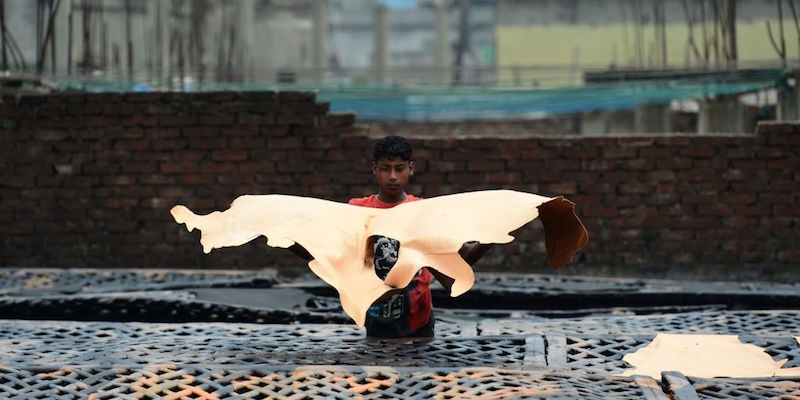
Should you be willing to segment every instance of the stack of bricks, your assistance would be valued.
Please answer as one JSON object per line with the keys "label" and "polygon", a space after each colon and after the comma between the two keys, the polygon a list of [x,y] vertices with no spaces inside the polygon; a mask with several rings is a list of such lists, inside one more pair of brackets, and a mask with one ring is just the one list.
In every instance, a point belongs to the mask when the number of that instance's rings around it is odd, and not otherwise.
{"label": "stack of bricks", "polygon": [[[241,247],[202,254],[197,232],[189,233],[172,221],[168,211],[174,204],[184,204],[201,213],[225,209],[237,195],[275,193],[310,196],[339,201],[370,194],[375,190],[370,170],[372,138],[351,114],[330,114],[326,103],[317,102],[312,93],[281,92],[62,94],[2,98],[0,109],[3,165],[0,174],[0,265],[63,267],[219,267],[248,268],[276,266],[301,268],[303,264],[282,250],[266,248],[262,239]],[[659,268],[677,265],[734,268],[756,265],[791,265],[800,262],[800,125],[793,123],[761,124],[755,135],[684,135],[589,137],[543,135],[469,139],[421,133],[414,136],[416,174],[408,191],[426,197],[472,190],[506,188],[548,195],[564,195],[575,202],[590,233],[590,244],[576,259],[579,268],[618,266]],[[485,269],[543,272],[544,250],[539,223],[519,230],[516,243],[495,249],[480,266]]]}

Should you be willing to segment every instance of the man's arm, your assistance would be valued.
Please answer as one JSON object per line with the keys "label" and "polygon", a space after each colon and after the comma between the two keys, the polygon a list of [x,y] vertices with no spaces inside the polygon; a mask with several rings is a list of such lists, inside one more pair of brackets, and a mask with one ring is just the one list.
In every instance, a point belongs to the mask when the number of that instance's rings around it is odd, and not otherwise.
{"label": "man's arm", "polygon": [[493,244],[482,244],[475,241],[471,241],[464,244],[459,251],[459,255],[469,264],[472,266],[490,250],[493,246]]}
{"label": "man's arm", "polygon": [[[474,241],[465,243],[459,251],[459,254],[468,264],[473,265],[493,247],[493,244],[482,244]],[[441,273],[432,267],[427,269],[433,274],[436,279],[445,289],[449,293],[455,280]]]}
{"label": "man's arm", "polygon": [[297,243],[296,243],[287,248],[287,249],[297,256],[303,259],[307,262],[311,261],[314,257],[310,255],[310,254],[304,247]]}

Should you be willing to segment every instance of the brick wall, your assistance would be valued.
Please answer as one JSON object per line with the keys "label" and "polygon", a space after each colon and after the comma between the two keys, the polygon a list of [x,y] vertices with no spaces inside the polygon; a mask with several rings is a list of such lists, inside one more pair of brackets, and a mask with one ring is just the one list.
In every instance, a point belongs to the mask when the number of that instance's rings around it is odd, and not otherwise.
{"label": "brick wall", "polygon": [[[373,140],[366,127],[356,125],[353,115],[333,115],[309,93],[221,93],[193,94],[67,94],[2,98],[2,169],[0,175],[0,265],[63,267],[260,267],[276,265],[303,268],[301,263],[284,251],[265,247],[262,241],[203,255],[196,232],[190,234],[173,222],[167,210],[180,202],[201,213],[226,208],[237,195],[277,193],[314,196],[340,201],[374,192],[369,162]],[[508,188],[549,195],[562,194],[575,201],[590,233],[590,244],[567,273],[657,275],[684,274],[719,277],[798,277],[795,266],[800,262],[800,123],[761,124],[756,135],[581,137],[553,135],[465,139],[414,134],[416,174],[409,191],[425,197],[477,189]],[[494,249],[477,268],[546,272],[541,228],[537,222],[521,230],[515,243]]]}

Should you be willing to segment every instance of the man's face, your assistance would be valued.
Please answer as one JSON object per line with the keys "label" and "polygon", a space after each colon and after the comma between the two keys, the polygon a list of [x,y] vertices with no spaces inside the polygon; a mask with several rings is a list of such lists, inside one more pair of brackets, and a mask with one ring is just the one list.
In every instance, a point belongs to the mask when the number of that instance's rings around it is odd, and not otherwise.
{"label": "man's face", "polygon": [[413,174],[413,162],[404,160],[399,157],[382,157],[373,163],[373,173],[375,174],[380,191],[384,195],[391,197],[402,196],[409,179]]}

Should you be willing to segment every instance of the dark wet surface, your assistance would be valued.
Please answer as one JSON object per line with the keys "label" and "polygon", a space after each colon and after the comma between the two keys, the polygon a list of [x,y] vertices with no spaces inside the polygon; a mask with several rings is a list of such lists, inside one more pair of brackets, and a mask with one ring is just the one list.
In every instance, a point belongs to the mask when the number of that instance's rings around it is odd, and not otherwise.
{"label": "dark wet surface", "polygon": [[436,338],[425,340],[371,340],[343,313],[333,290],[313,279],[285,280],[268,271],[122,271],[6,269],[0,272],[0,388],[1,398],[139,398],[144,397],[232,398],[321,397],[414,398],[482,396],[499,397],[620,398],[795,398],[800,396],[800,379],[697,379],[677,374],[663,381],[645,377],[622,378],[616,375],[631,367],[621,358],[648,344],[657,333],[737,334],[742,342],[756,344],[785,367],[800,366],[800,344],[792,337],[800,334],[800,307],[795,307],[800,293],[796,285],[658,281],[527,275],[482,275],[465,298],[451,299],[435,288]]}

